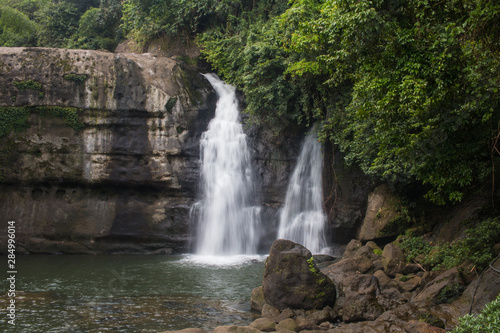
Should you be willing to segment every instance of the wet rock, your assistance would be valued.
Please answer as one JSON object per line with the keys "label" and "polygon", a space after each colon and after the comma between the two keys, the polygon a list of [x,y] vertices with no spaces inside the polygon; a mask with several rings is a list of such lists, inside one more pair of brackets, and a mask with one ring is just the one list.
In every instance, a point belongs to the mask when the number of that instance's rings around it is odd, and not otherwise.
{"label": "wet rock", "polygon": [[260,331],[267,332],[275,331],[275,327],[276,325],[275,321],[269,318],[262,317],[264,318],[259,318],[252,322],[249,326],[256,329]]}
{"label": "wet rock", "polygon": [[301,245],[287,240],[277,240],[272,245],[269,256],[266,261],[263,282],[263,292],[266,302],[281,310],[288,308],[297,309],[314,309],[323,308],[328,305],[333,305],[336,298],[335,286],[332,281],[317,268],[311,259],[312,257],[311,252]]}
{"label": "wet rock", "polygon": [[382,263],[386,274],[392,277],[394,277],[397,273],[401,273],[405,265],[405,258],[402,250],[397,246],[392,243],[388,243],[384,248],[382,255]]}

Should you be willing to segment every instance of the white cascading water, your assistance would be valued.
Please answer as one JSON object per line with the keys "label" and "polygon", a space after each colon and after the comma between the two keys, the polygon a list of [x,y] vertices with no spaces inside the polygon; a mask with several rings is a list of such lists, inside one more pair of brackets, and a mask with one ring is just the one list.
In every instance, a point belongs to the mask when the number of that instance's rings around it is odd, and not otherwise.
{"label": "white cascading water", "polygon": [[260,207],[251,204],[255,197],[250,156],[245,135],[239,118],[238,104],[234,87],[223,82],[215,74],[206,74],[205,76],[214,88],[219,98],[217,104],[214,118],[210,121],[207,131],[202,134],[200,146],[201,156],[201,183],[202,199],[192,207],[192,213],[197,223],[196,248],[196,253],[200,255],[221,256],[256,253],[259,240],[260,214]]}
{"label": "white cascading water", "polygon": [[287,239],[303,245],[313,253],[320,253],[326,246],[325,229],[326,217],[323,212],[322,203],[322,165],[321,146],[317,139],[317,135],[314,129],[307,135],[304,141],[298,161],[289,183],[286,196],[285,205],[282,209],[280,215],[280,222],[278,232],[278,238]]}

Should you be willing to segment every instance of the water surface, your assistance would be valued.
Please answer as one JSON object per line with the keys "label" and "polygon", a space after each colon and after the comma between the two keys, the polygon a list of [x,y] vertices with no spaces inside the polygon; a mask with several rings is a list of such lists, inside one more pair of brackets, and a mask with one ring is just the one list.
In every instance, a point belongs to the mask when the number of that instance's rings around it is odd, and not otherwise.
{"label": "water surface", "polygon": [[[63,255],[59,256],[39,255],[18,256],[17,261],[16,330],[10,330],[5,311],[7,300],[5,291],[1,294],[0,331],[25,332],[157,332],[194,327],[210,330],[221,325],[248,325],[254,318],[249,306],[251,290],[261,284],[264,265],[262,256],[241,256],[228,259],[213,257],[185,256],[113,256]],[[4,276],[3,291],[8,290]],[[3,262],[7,262],[6,256],[2,256]]]}

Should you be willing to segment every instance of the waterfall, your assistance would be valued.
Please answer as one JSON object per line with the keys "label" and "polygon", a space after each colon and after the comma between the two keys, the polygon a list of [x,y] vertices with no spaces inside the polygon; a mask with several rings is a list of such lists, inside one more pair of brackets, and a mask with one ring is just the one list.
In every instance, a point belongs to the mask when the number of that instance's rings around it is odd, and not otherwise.
{"label": "waterfall", "polygon": [[304,141],[298,161],[289,183],[286,196],[285,204],[280,213],[280,222],[278,232],[278,238],[288,239],[303,245],[313,253],[319,253],[326,247],[325,230],[326,217],[322,208],[322,163],[321,146],[317,139],[317,133],[312,129]]}
{"label": "waterfall", "polygon": [[250,156],[245,135],[239,119],[238,104],[234,87],[226,84],[213,74],[204,75],[214,88],[218,96],[218,100],[214,118],[210,121],[207,131],[202,134],[200,145],[201,159],[201,179],[200,186],[202,199],[192,207],[192,215],[197,223],[196,246],[196,253],[202,255],[221,255],[256,254],[259,240],[260,214],[260,207],[252,205],[252,201],[256,198],[253,181]]}

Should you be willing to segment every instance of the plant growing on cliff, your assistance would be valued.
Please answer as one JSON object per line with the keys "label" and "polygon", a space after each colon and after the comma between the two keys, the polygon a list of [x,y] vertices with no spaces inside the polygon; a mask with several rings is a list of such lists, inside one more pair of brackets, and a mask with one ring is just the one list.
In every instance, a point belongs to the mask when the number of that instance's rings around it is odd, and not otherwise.
{"label": "plant growing on cliff", "polygon": [[29,79],[31,80],[17,81],[12,84],[18,89],[21,90],[21,91],[30,89],[33,90],[40,90],[42,89],[42,85],[40,82],[33,80]]}
{"label": "plant growing on cliff", "polygon": [[487,304],[481,312],[477,315],[467,315],[459,319],[459,325],[452,330],[451,333],[500,333],[500,296],[499,294],[495,300]]}

